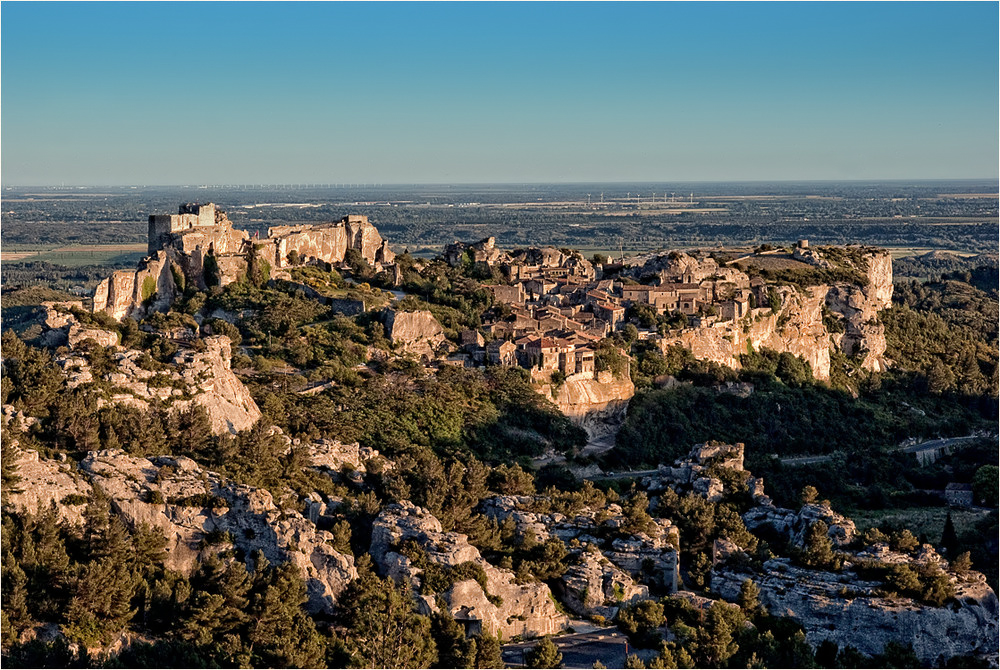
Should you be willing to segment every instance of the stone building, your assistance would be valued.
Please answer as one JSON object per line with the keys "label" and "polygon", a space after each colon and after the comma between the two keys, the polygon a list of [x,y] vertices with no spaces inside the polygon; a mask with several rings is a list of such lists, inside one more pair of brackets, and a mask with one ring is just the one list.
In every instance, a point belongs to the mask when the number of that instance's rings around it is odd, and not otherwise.
{"label": "stone building", "polygon": [[356,249],[370,264],[389,263],[395,258],[386,242],[364,216],[347,216],[337,222],[315,225],[270,227],[267,240],[252,239],[246,231],[235,229],[223,210],[212,203],[188,203],[180,206],[177,215],[149,215],[148,224],[147,257],[140,262],[136,270],[117,271],[97,285],[93,299],[93,311],[107,313],[119,320],[128,316],[140,318],[149,312],[165,310],[186,285],[205,290],[209,284],[223,286],[236,281],[246,274],[250,260],[255,256],[272,269],[289,265],[289,257],[294,250],[300,262],[321,262],[336,264],[343,262],[348,249]]}

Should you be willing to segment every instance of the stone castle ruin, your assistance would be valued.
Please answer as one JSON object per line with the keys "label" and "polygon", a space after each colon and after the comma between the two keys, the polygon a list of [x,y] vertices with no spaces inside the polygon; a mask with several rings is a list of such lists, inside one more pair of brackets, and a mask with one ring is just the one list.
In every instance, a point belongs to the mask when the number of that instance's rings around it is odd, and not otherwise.
{"label": "stone castle ruin", "polygon": [[149,216],[147,257],[140,262],[136,270],[117,271],[98,285],[93,298],[93,311],[107,313],[117,319],[141,316],[151,311],[165,310],[179,293],[189,284],[205,290],[210,284],[224,286],[238,280],[247,273],[250,260],[255,256],[270,269],[281,269],[295,263],[343,263],[349,249],[356,250],[368,263],[376,266],[393,262],[394,256],[388,244],[365,216],[349,215],[339,221],[321,224],[270,227],[266,239],[252,238],[248,232],[235,229],[223,210],[211,203],[199,204],[181,204],[178,214]]}

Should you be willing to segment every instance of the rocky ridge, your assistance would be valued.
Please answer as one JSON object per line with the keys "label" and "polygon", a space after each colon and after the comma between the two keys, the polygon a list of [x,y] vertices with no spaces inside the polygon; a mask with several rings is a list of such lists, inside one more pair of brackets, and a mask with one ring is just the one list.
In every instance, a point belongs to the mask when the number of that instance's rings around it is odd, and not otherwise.
{"label": "rocky ridge", "polygon": [[791,617],[803,625],[808,641],[815,646],[828,639],[843,647],[850,644],[869,656],[882,653],[887,642],[912,643],[919,658],[928,664],[957,655],[983,656],[996,653],[998,610],[996,596],[982,574],[945,572],[956,593],[954,599],[939,608],[907,598],[886,596],[883,583],[863,580],[855,570],[855,565],[904,565],[916,568],[932,563],[945,570],[948,564],[927,544],[914,555],[890,551],[883,543],[859,548],[854,521],[832,510],[828,501],[805,504],[797,511],[776,507],[764,492],[763,481],[743,469],[743,445],[702,444],[693,448],[689,455],[670,466],[660,466],[658,476],[643,478],[643,485],[653,494],[667,490],[692,491],[710,500],[720,500],[727,493],[726,484],[708,470],[714,466],[746,474],[744,482],[756,505],[741,516],[748,530],[783,538],[793,547],[803,548],[809,527],[820,520],[827,525],[832,546],[843,555],[844,569],[836,573],[796,566],[787,558],[767,560],[757,569],[748,568],[749,558],[732,542],[717,541],[713,552],[716,562],[711,574],[711,589],[726,600],[735,601],[745,580],[752,580],[760,590],[760,601],[772,615]]}
{"label": "rocky ridge", "polygon": [[[740,367],[739,357],[751,350],[767,348],[800,356],[810,364],[817,379],[829,379],[831,347],[835,347],[849,356],[858,358],[861,368],[877,371],[886,369],[884,327],[878,319],[878,312],[892,305],[892,258],[883,250],[871,248],[848,249],[838,261],[864,279],[862,285],[845,282],[801,287],[786,284],[756,285],[757,305],[767,301],[766,292],[774,292],[779,298],[780,308],[756,307],[744,318],[721,322],[714,319],[702,319],[698,325],[670,334],[658,341],[662,349],[676,344],[690,350],[696,357],[736,368]],[[685,253],[673,252],[669,254],[638,257],[630,262],[636,274],[683,275],[696,282],[713,278],[716,293],[723,294],[735,289],[747,289],[753,286],[749,276],[735,267],[720,266],[712,257],[698,258]],[[834,266],[819,249],[808,249],[797,251],[797,260],[826,269]],[[830,317],[840,325],[832,327]]]}

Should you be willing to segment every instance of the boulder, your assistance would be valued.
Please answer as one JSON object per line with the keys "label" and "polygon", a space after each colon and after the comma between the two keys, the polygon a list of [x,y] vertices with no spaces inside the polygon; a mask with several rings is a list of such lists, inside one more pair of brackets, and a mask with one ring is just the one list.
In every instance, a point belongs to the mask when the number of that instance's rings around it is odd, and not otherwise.
{"label": "boulder", "polygon": [[429,311],[404,312],[388,309],[383,312],[383,317],[388,337],[393,345],[411,353],[431,355],[435,349],[445,338],[441,325]]}

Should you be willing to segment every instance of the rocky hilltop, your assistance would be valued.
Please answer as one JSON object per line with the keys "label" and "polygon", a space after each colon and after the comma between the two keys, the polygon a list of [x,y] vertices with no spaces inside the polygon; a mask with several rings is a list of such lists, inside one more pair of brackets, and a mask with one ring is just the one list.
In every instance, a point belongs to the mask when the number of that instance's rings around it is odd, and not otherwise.
{"label": "rocky hilltop", "polygon": [[127,316],[138,318],[150,312],[166,310],[177,296],[189,285],[203,290],[212,285],[224,286],[245,277],[254,261],[263,273],[301,263],[324,263],[337,265],[345,261],[349,250],[357,251],[365,261],[379,268],[394,261],[394,254],[366,216],[350,215],[336,222],[312,225],[270,227],[266,240],[252,239],[246,231],[235,229],[224,212],[211,204],[182,204],[177,215],[150,215],[148,226],[148,254],[135,270],[118,270],[98,285],[93,298],[93,311],[106,313],[119,320]]}
{"label": "rocky hilltop", "polygon": [[813,282],[797,283],[779,278],[777,283],[765,283],[741,270],[740,259],[727,266],[721,265],[712,257],[697,257],[677,252],[632,260],[636,276],[681,274],[693,281],[711,281],[717,299],[742,294],[751,298],[745,316],[721,321],[711,315],[695,319],[692,326],[670,333],[657,340],[662,348],[679,345],[690,350],[697,357],[735,368],[740,368],[739,357],[749,351],[764,348],[791,353],[809,362],[817,379],[828,380],[830,372],[830,353],[833,347],[858,360],[859,368],[877,371],[886,370],[884,326],[878,321],[878,312],[892,305],[892,264],[888,251],[872,248],[811,248],[794,249],[794,259],[802,267],[812,266],[831,272],[831,277],[853,277],[854,281]]}

